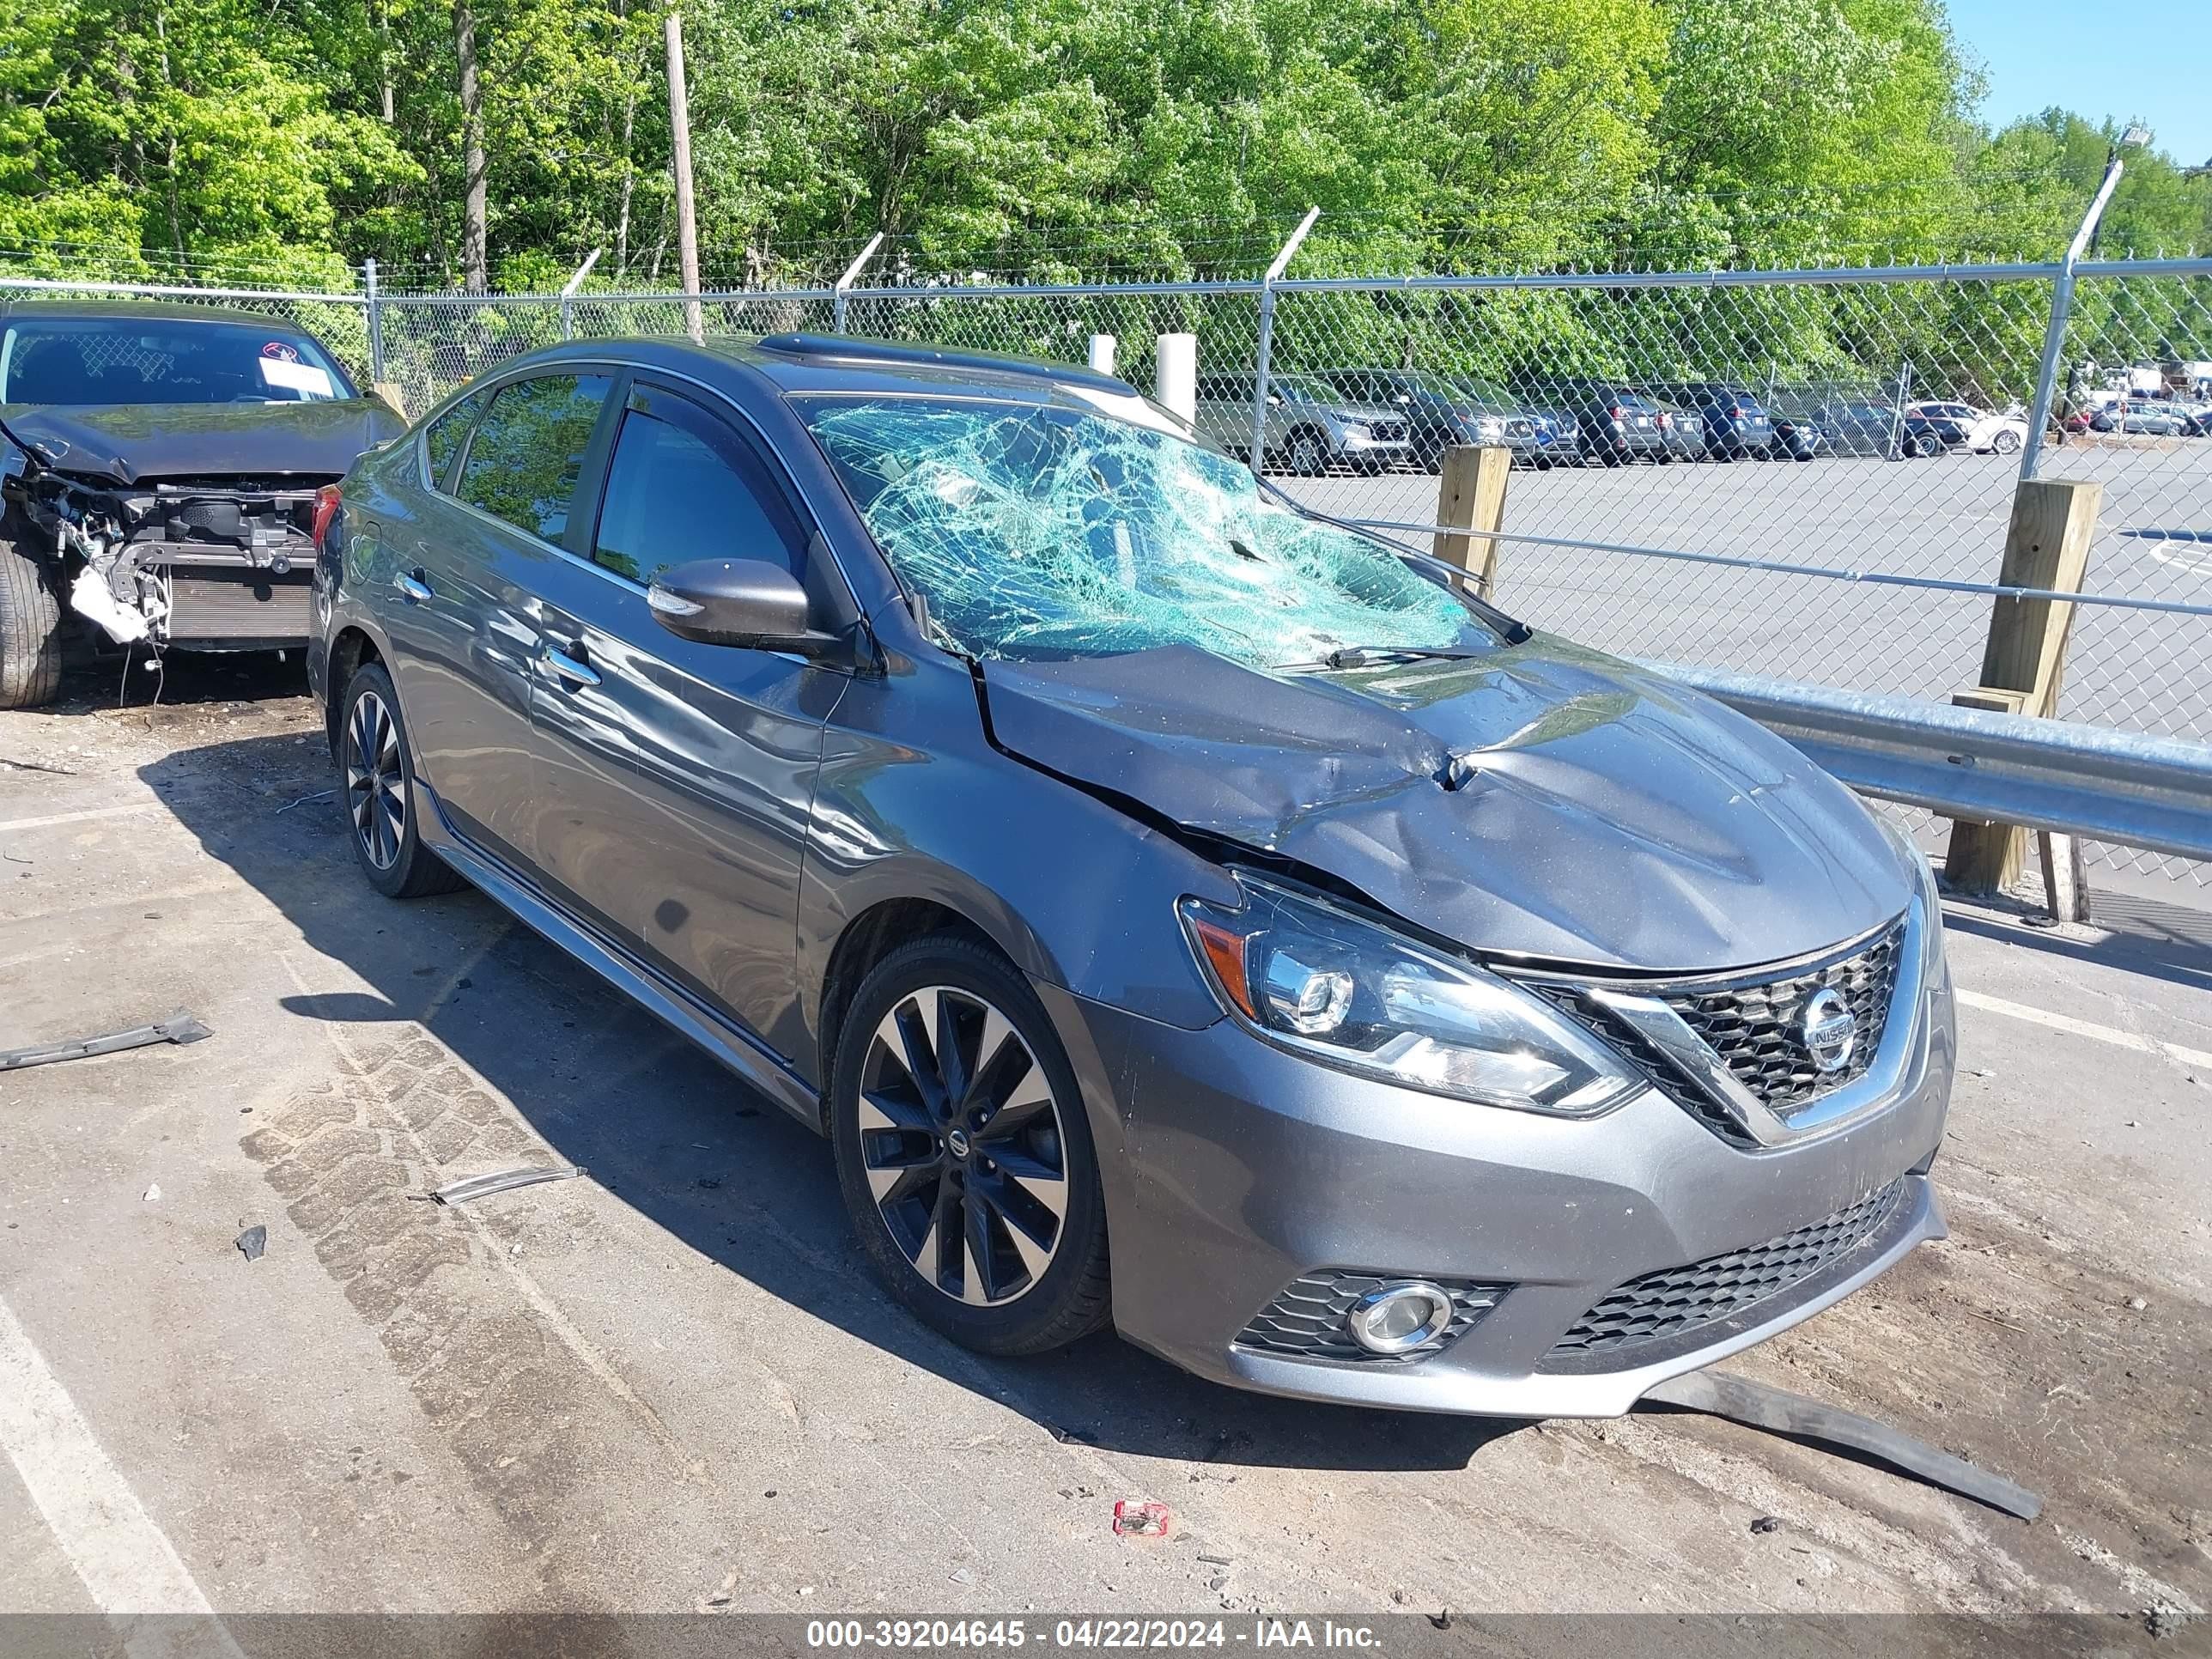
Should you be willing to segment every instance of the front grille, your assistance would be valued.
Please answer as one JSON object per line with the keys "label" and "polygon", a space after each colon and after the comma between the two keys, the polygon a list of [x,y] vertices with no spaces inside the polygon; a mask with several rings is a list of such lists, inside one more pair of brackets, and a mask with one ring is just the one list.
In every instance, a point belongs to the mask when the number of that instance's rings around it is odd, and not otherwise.
{"label": "front grille", "polygon": [[1853,1254],[1889,1221],[1904,1197],[1906,1182],[1901,1177],[1825,1219],[1756,1246],[1726,1252],[1692,1264],[1649,1273],[1617,1288],[1586,1313],[1553,1347],[1554,1359],[1658,1343],[1738,1313],[1781,1294]]}
{"label": "front grille", "polygon": [[1380,1364],[1401,1364],[1424,1358],[1454,1343],[1497,1305],[1510,1285],[1461,1280],[1430,1279],[1452,1297],[1455,1312],[1449,1327],[1431,1341],[1401,1354],[1379,1355],[1358,1346],[1346,1322],[1352,1307],[1363,1296],[1405,1277],[1357,1270],[1322,1269],[1299,1277],[1255,1315],[1236,1340],[1240,1347],[1311,1359]]}
{"label": "front grille", "polygon": [[[1785,1118],[1790,1112],[1866,1074],[1879,1051],[1900,963],[1905,923],[1901,917],[1874,938],[1856,942],[1825,961],[1798,968],[1780,977],[1633,988],[1664,1000],[1754,1096]],[[1717,1137],[1747,1151],[1759,1144],[1733,1116],[1629,1025],[1570,982],[1532,980],[1526,985],[1606,1041]],[[1855,1040],[1846,1064],[1832,1073],[1819,1073],[1798,1035],[1804,1005],[1819,989],[1832,987],[1843,998],[1854,1019]]]}
{"label": "front grille", "polygon": [[[1905,926],[1901,919],[1871,940],[1836,960],[1772,981],[1661,995],[1753,1094],[1780,1115],[1855,1080],[1868,1071],[1880,1046],[1899,968]],[[1824,988],[1839,993],[1853,1018],[1856,1035],[1847,1063],[1832,1073],[1819,1072],[1797,1033],[1806,1002]]]}

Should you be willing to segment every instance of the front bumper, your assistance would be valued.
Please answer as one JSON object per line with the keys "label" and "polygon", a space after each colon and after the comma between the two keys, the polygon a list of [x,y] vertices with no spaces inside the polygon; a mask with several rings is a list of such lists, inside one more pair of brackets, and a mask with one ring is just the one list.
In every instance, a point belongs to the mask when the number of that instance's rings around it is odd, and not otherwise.
{"label": "front bumper", "polygon": [[[1918,995],[1899,1081],[1878,1109],[1804,1142],[1747,1152],[1728,1144],[1656,1087],[1601,1118],[1581,1122],[1468,1105],[1333,1072],[1275,1048],[1228,1021],[1187,1032],[1040,987],[1082,1079],[1097,1143],[1121,1152],[1106,1177],[1116,1326],[1127,1338],[1203,1376],[1262,1392],[1418,1410],[1493,1416],[1610,1416],[1624,1413],[1655,1383],[1752,1346],[1840,1299],[1945,1228],[1926,1172],[1942,1138],[1956,1046],[1947,980]],[[1510,1285],[1474,1327],[1441,1351],[1412,1363],[1294,1358],[1239,1343],[1253,1317],[1301,1276],[1328,1269]],[[1647,1274],[1783,1239],[1894,1185],[1896,1199],[1855,1247],[1782,1290],[1679,1337],[1577,1355],[1557,1346],[1609,1293]]]}

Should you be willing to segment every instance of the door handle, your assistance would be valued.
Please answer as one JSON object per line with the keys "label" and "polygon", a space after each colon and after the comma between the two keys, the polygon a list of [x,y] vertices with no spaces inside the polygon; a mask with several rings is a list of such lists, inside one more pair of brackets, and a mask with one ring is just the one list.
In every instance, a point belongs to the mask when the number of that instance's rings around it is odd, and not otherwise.
{"label": "door handle", "polygon": [[433,590],[422,578],[418,571],[396,578],[396,584],[404,601],[411,605],[428,603],[434,596]]}
{"label": "door handle", "polygon": [[542,651],[543,659],[562,680],[571,684],[597,686],[602,683],[602,677],[586,664],[558,650],[549,643]]}

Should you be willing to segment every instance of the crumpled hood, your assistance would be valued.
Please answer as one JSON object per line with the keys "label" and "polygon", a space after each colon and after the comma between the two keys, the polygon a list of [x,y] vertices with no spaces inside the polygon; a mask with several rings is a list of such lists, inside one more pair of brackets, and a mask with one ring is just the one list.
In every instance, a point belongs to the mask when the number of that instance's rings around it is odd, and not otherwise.
{"label": "crumpled hood", "polygon": [[1686,973],[1754,965],[1819,950],[1875,927],[1905,908],[1912,881],[1896,851],[1855,797],[1780,738],[1712,700],[1620,661],[1543,635],[1476,659],[1413,660],[1332,674],[1269,675],[1186,646],[1061,663],[986,662],[983,671],[993,732],[1001,746],[1048,769],[1127,798],[1181,825],[1303,861],[1349,884],[1382,908],[1475,951],[1631,970]]}
{"label": "crumpled hood", "polygon": [[70,407],[21,405],[0,408],[0,426],[45,465],[59,471],[130,484],[157,478],[208,478],[236,474],[258,478],[289,475],[341,477],[360,453],[404,431],[405,422],[380,403],[365,398],[312,402],[150,404]]}

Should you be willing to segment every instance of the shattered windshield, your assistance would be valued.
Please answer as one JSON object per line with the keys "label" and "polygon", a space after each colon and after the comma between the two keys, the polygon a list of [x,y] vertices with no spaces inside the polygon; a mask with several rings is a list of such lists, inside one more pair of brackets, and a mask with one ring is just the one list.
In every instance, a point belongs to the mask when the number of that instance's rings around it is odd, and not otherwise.
{"label": "shattered windshield", "polygon": [[1255,667],[1312,663],[1342,647],[1484,650],[1499,641],[1462,601],[1366,538],[1306,517],[1264,495],[1244,465],[1169,433],[1071,409],[997,402],[906,398],[849,400],[823,398],[801,404],[807,422],[902,583],[923,595],[932,619],[962,650],[976,658],[1042,659],[1110,655],[1184,643]]}

